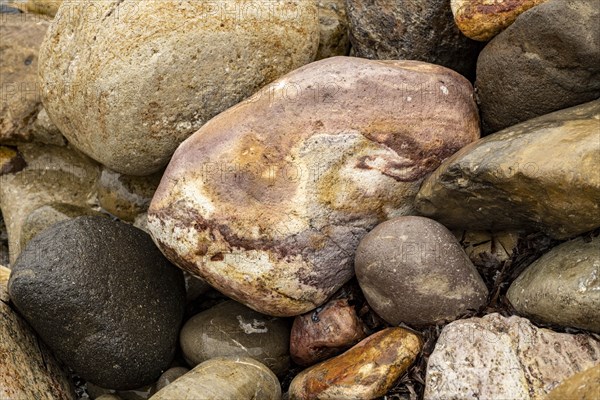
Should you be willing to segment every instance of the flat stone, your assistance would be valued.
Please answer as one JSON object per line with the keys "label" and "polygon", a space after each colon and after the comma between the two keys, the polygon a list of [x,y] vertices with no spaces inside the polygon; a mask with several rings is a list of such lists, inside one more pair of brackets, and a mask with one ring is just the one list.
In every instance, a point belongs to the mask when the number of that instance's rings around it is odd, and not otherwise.
{"label": "flat stone", "polygon": [[600,237],[596,237],[589,241],[578,238],[562,244],[554,248],[530,265],[511,285],[507,294],[508,299],[518,313],[541,322],[585,329],[600,333]]}
{"label": "flat stone", "polygon": [[600,100],[598,100],[531,120],[486,137],[466,147],[448,159],[423,182],[415,201],[418,212],[440,222],[449,228],[488,231],[510,231],[543,232],[557,239],[566,239],[592,230],[600,226],[600,220],[589,216],[598,214],[600,205],[600,175],[596,172],[600,158],[600,142],[598,138],[598,120],[600,116]]}
{"label": "flat stone", "polygon": [[575,335],[554,332],[547,329],[538,328],[524,318],[514,316],[506,318],[495,313],[479,318],[471,318],[452,322],[444,328],[428,361],[426,376],[424,400],[443,400],[459,398],[539,400],[543,399],[556,386],[567,378],[579,372],[597,365],[600,360],[600,343],[590,336],[581,334]]}

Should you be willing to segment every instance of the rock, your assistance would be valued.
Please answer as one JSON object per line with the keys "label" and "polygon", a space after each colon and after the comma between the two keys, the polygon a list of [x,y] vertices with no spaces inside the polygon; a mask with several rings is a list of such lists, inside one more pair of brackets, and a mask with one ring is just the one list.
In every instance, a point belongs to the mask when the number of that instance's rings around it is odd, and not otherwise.
{"label": "rock", "polygon": [[88,208],[64,203],[51,203],[40,207],[31,212],[24,221],[22,226],[20,240],[20,248],[23,249],[32,238],[54,224],[58,222],[74,218],[80,216],[92,215],[101,216],[105,215]]}
{"label": "rock", "polygon": [[484,138],[468,146],[447,160],[423,182],[415,202],[417,210],[423,215],[430,217],[451,228],[462,228],[472,230],[544,232],[557,239],[564,239],[584,233],[600,226],[600,221],[589,216],[597,214],[600,201],[600,177],[597,172],[597,165],[600,158],[600,144],[598,140],[598,119],[600,115],[600,100],[554,113],[520,124]]}
{"label": "rock", "polygon": [[22,157],[17,150],[10,147],[0,146],[0,176],[5,174],[14,173],[19,171],[25,168],[26,164]]}
{"label": "rock", "polygon": [[203,279],[196,277],[192,275],[188,272],[184,271],[184,275],[186,288],[186,304],[196,299],[207,292],[213,288]]}
{"label": "rock", "polygon": [[158,171],[166,164],[179,144],[214,116],[251,95],[260,88],[284,74],[315,59],[319,41],[319,25],[315,0],[292,0],[284,2],[235,0],[237,1],[197,2],[143,1],[126,3],[100,2],[89,7],[82,3],[60,8],[41,48],[39,73],[42,81],[42,98],[47,112],[68,140],[76,147],[112,170],[129,175],[147,175]]}
{"label": "rock", "polygon": [[101,396],[96,398],[95,400],[122,400],[122,398],[117,395],[113,394],[104,394]]}
{"label": "rock", "polygon": [[152,400],[243,400],[261,399],[268,400],[281,400],[281,388],[276,376],[266,366],[251,358],[243,357],[241,358],[215,358],[204,362],[154,395]]}
{"label": "rock", "polygon": [[0,356],[0,399],[25,400],[31,399],[42,400],[75,400],[75,394],[68,377],[62,370],[52,354],[28,326],[9,306],[9,299],[6,287],[2,284],[0,288]]}
{"label": "rock", "polygon": [[321,0],[317,1],[320,29],[320,37],[318,51],[315,59],[319,60],[331,57],[348,55],[350,46],[349,37],[349,31],[345,0]]}
{"label": "rock", "polygon": [[155,392],[159,391],[173,382],[180,377],[186,374],[190,369],[183,367],[175,367],[169,369],[162,374],[159,378],[155,385]]}
{"label": "rock", "polygon": [[[353,275],[354,251],[360,238],[379,222],[394,216],[411,213],[413,197],[423,178],[444,159],[478,137],[478,120],[470,85],[466,79],[443,67],[412,61],[373,61],[349,57],[333,57],[313,63],[285,76],[247,101],[219,115],[179,147],[165,173],[148,212],[148,226],[155,241],[174,263],[198,276],[226,295],[262,313],[277,316],[300,315],[322,304]],[[423,89],[427,87],[432,96],[425,96]]]}
{"label": "rock", "polygon": [[359,284],[369,304],[375,312],[392,325],[404,323],[418,327],[456,319],[470,310],[477,310],[486,304],[488,291],[477,271],[451,232],[438,222],[426,218],[414,216],[407,216],[393,219],[380,224],[362,239],[356,252],[355,269]]}
{"label": "rock", "polygon": [[339,299],[330,301],[316,311],[295,317],[290,336],[290,353],[293,361],[297,364],[304,366],[308,366],[332,357],[346,350],[366,337],[366,328],[356,314],[354,307],[349,304],[347,299]]}
{"label": "rock", "polygon": [[501,232],[497,233],[470,231],[461,231],[457,238],[471,261],[476,265],[483,265],[492,258],[500,262],[503,262],[511,259],[517,248],[519,237],[518,232]]}
{"label": "rock", "polygon": [[489,0],[451,0],[451,7],[455,22],[462,33],[469,38],[480,41],[488,41],[514,22],[517,17],[525,11],[548,0],[502,0],[489,2]]}
{"label": "rock", "polygon": [[152,390],[155,385],[147,385],[142,387],[129,390],[121,390],[117,391],[112,389],[108,389],[100,387],[89,382],[86,382],[87,393],[89,394],[90,398],[94,400],[98,400],[105,396],[113,396],[120,400],[148,400],[153,394]]}
{"label": "rock", "polygon": [[472,318],[453,322],[444,328],[428,361],[424,399],[428,400],[461,398],[541,400],[555,386],[569,376],[598,364],[600,356],[600,344],[590,336],[557,333],[547,329],[537,328],[526,319],[515,316],[506,318],[495,313],[479,318]]}
{"label": "rock", "polygon": [[98,200],[103,209],[123,220],[133,222],[139,214],[146,212],[154,193],[160,182],[162,176],[162,172],[147,176],[140,177],[123,175],[105,168],[104,167],[98,182]]}
{"label": "rock", "polygon": [[594,100],[600,97],[600,50],[600,10],[596,0],[549,0],[525,12],[509,27],[490,42],[480,54],[477,64],[477,79],[476,84],[481,113],[484,133],[492,133],[532,118]]}
{"label": "rock", "polygon": [[448,67],[468,77],[473,76],[480,45],[464,36],[454,23],[449,0],[430,0],[425,3],[421,0],[346,0],[350,29],[350,39],[355,56],[372,59],[403,59],[423,61]]}
{"label": "rock", "polygon": [[59,146],[63,146],[67,145],[67,141],[59,130],[50,119],[45,109],[43,107],[38,114],[32,126],[31,130],[32,140],[36,142]]}
{"label": "rock", "polygon": [[597,366],[585,370],[574,375],[568,378],[550,392],[545,400],[564,400],[568,399],[587,400],[597,400],[600,392],[600,365],[595,365]]}
{"label": "rock", "polygon": [[6,286],[8,282],[11,271],[10,269],[2,265],[0,265],[0,286],[2,286],[6,288]]}
{"label": "rock", "polygon": [[3,14],[0,23],[0,37],[11,40],[2,40],[0,48],[0,83],[2,90],[2,99],[0,103],[0,143],[12,143],[22,141],[28,141],[32,139],[31,130],[38,114],[42,108],[37,75],[39,47],[50,24],[49,20],[28,16],[24,14]]}
{"label": "rock", "polygon": [[99,173],[99,168],[92,160],[69,148],[35,144],[19,145],[19,151],[27,167],[23,170],[15,174],[3,175],[0,187],[0,205],[8,234],[11,264],[15,261],[21,250],[23,227],[29,216],[32,212],[45,205],[60,203],[71,205],[75,207],[88,209],[95,203],[96,195],[96,183]]}
{"label": "rock", "polygon": [[403,328],[387,328],[370,336],[343,354],[311,367],[297,375],[292,382],[289,389],[289,400],[318,399],[335,399],[354,400],[371,399],[385,395],[400,376],[404,374],[415,360],[422,348],[422,341],[418,336]]}
{"label": "rock", "polygon": [[184,357],[190,366],[195,366],[210,359],[220,357],[250,357],[264,364],[276,374],[285,373],[289,367],[290,327],[286,320],[265,316],[234,301],[226,301],[194,316],[187,321],[180,332],[180,344]]}
{"label": "rock", "polygon": [[9,0],[8,4],[21,10],[31,13],[39,14],[54,17],[64,0]]}
{"label": "rock", "polygon": [[168,263],[145,233],[126,224],[99,217],[80,217],[57,223],[32,239],[14,264],[9,284],[11,299],[19,311],[60,359],[85,380],[111,389],[130,389],[154,382],[168,366],[174,355],[177,343],[177,337],[183,316],[185,296],[183,277],[180,271]]}
{"label": "rock", "polygon": [[596,237],[588,242],[581,237],[562,244],[554,248],[530,265],[510,286],[507,297],[518,313],[536,320],[546,323],[585,329],[600,333],[600,237]]}

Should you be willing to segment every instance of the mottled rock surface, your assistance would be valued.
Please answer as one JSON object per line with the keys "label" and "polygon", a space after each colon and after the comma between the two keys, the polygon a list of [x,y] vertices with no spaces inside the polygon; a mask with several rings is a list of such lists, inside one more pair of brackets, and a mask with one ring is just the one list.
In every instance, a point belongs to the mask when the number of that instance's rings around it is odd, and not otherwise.
{"label": "mottled rock surface", "polygon": [[549,0],[519,15],[515,22],[486,45],[478,58],[476,87],[482,118],[483,133],[491,133],[539,116],[594,100],[600,97],[600,26],[600,10],[597,0]]}
{"label": "mottled rock surface", "polygon": [[440,223],[427,218],[415,216],[406,216],[389,220],[377,226],[362,239],[356,251],[355,268],[358,281],[363,292],[371,307],[383,318],[392,325],[403,323],[415,326],[423,326],[453,320],[470,311],[478,310],[486,303],[488,291],[477,271],[452,233]]}
{"label": "mottled rock surface", "polygon": [[421,350],[422,344],[421,340],[418,336],[403,328],[388,328],[370,336],[343,354],[311,367],[297,375],[292,382],[289,389],[289,400],[318,399],[343,400],[353,400],[372,399],[384,395],[401,375],[405,373],[414,361]]}
{"label": "mottled rock surface", "polygon": [[572,335],[535,327],[526,319],[515,316],[506,318],[496,314],[490,314],[480,318],[472,318],[453,322],[444,328],[428,361],[424,400],[443,400],[460,398],[542,400],[558,384],[576,373],[597,365],[600,361],[600,342],[584,334]]}
{"label": "mottled rock surface", "polygon": [[488,41],[514,22],[517,17],[525,11],[548,0],[451,0],[451,7],[455,22],[458,27],[464,35],[472,39],[480,41]]}
{"label": "mottled rock surface", "polygon": [[[263,313],[278,316],[300,315],[322,304],[353,275],[354,252],[360,238],[380,221],[413,212],[413,199],[422,179],[446,158],[478,137],[478,118],[469,81],[449,69],[415,61],[373,61],[349,57],[335,57],[313,63],[287,75],[249,99],[216,117],[179,147],[165,173],[148,211],[148,227],[161,250],[177,265],[201,277],[224,294]],[[422,91],[425,86],[431,95]]]}
{"label": "mottled rock surface", "polygon": [[54,357],[26,323],[9,305],[9,297],[4,285],[0,283],[0,398],[12,400],[75,400],[75,394],[68,377],[58,364]]}
{"label": "mottled rock surface", "polygon": [[507,297],[518,313],[542,322],[586,329],[600,333],[600,237],[596,237],[590,241],[578,238],[562,244],[554,248],[530,265],[510,286]]}
{"label": "mottled rock surface", "polygon": [[346,0],[348,16],[350,24],[350,38],[355,56],[372,59],[394,59],[417,60],[445,66],[469,77],[473,76],[480,44],[464,36],[454,23],[449,0],[429,0],[425,2],[421,0]]}
{"label": "mottled rock surface", "polygon": [[350,49],[348,20],[346,10],[345,0],[317,0],[320,29],[320,37],[318,50],[315,60],[319,60],[330,57],[348,55]]}
{"label": "mottled rock surface", "polygon": [[180,332],[180,344],[184,356],[190,366],[195,366],[210,359],[218,357],[250,357],[264,364],[276,374],[286,373],[290,363],[289,347],[290,327],[288,321],[264,315],[234,301],[226,301],[194,316],[187,321]]}
{"label": "mottled rock surface", "polygon": [[566,400],[570,399],[577,400],[597,400],[600,393],[600,365],[598,365],[581,372],[580,372],[568,378],[550,392],[545,400]]}
{"label": "mottled rock surface", "polygon": [[183,316],[185,296],[182,273],[162,256],[147,234],[126,224],[99,217],[81,217],[57,223],[32,239],[14,264],[8,287],[11,298],[17,308],[58,357],[84,379],[105,387],[116,389],[130,389],[154,382],[169,365],[174,355],[180,326]]}
{"label": "mottled rock surface", "polygon": [[74,2],[60,9],[40,51],[39,72],[42,84],[41,95],[48,114],[71,143],[89,156],[115,171],[130,175],[148,175],[161,169],[181,142],[214,116],[253,94],[257,90],[282,75],[314,60],[319,42],[319,26],[316,3],[312,0],[293,0],[282,2],[266,0],[233,0],[209,2],[131,1],[96,2],[92,8],[86,2]]}
{"label": "mottled rock surface", "polygon": [[251,358],[215,358],[201,364],[154,395],[152,400],[255,400],[281,400],[281,388],[276,376],[266,366]]}
{"label": "mottled rock surface", "polygon": [[544,232],[552,237],[560,239],[572,237],[600,227],[600,219],[590,217],[598,214],[600,205],[600,175],[597,170],[600,160],[600,142],[597,137],[600,115],[600,101],[595,101],[537,118],[488,136],[466,147],[448,159],[432,174],[423,183],[416,198],[416,208],[421,214],[434,219],[451,228],[463,228],[472,230]]}

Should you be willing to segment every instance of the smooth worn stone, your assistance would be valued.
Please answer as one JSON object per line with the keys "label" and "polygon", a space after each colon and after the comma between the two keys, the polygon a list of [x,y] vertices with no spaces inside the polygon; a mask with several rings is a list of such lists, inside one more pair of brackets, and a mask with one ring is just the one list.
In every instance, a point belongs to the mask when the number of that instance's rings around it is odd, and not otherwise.
{"label": "smooth worn stone", "polygon": [[535,327],[527,319],[515,316],[507,318],[495,313],[479,318],[472,318],[453,322],[444,328],[428,361],[424,396],[424,400],[471,399],[503,399],[542,400],[549,391],[559,383],[578,372],[597,365],[600,360],[600,343],[590,336],[581,334],[575,335],[554,332],[550,330]]}
{"label": "smooth worn stone", "polygon": [[481,111],[483,132],[491,133],[539,116],[594,100],[600,97],[600,23],[600,10],[597,0],[549,0],[519,15],[515,22],[491,41],[482,51],[477,62],[477,94]]}
{"label": "smooth worn stone", "polygon": [[578,373],[566,379],[549,393],[545,400],[597,400],[600,393],[600,364]]}
{"label": "smooth worn stone", "polygon": [[169,369],[162,374],[157,381],[155,385],[155,392],[159,391],[190,371],[188,368],[182,367],[175,367]]}
{"label": "smooth worn stone", "polygon": [[345,0],[317,0],[320,29],[320,37],[318,50],[315,60],[319,60],[331,57],[348,55],[350,46],[349,37],[349,29]]}
{"label": "smooth worn stone", "polygon": [[404,216],[387,221],[377,226],[362,239],[356,252],[355,265],[356,275],[361,288],[369,304],[375,312],[392,325],[403,323],[416,326],[422,326],[454,320],[470,311],[478,310],[486,303],[488,291],[477,271],[452,233],[438,222],[427,218],[415,216]]}
{"label": "smooth worn stone", "polygon": [[135,2],[95,2],[92,8],[82,1],[60,8],[40,51],[41,96],[48,114],[71,144],[112,170],[129,175],[147,175],[158,171],[166,165],[177,146],[211,118],[241,101],[282,75],[314,60],[319,42],[319,24],[315,0],[292,0],[281,2],[266,0],[221,0],[213,2],[181,2],[144,0]]}
{"label": "smooth worn stone", "polygon": [[455,22],[458,27],[464,35],[472,39],[480,41],[488,41],[514,22],[517,17],[522,13],[535,6],[548,0],[451,0],[451,7]]}
{"label": "smooth worn stone", "polygon": [[31,129],[42,106],[39,90],[37,73],[38,63],[38,51],[47,30],[50,24],[49,20],[24,14],[2,14],[0,21],[0,35],[2,42],[0,49],[0,83],[2,90],[2,99],[0,103],[0,143],[12,143],[22,141],[28,141],[32,139]]}
{"label": "smooth worn stone", "polygon": [[15,173],[25,168],[26,164],[24,160],[17,150],[13,148],[5,146],[0,146],[0,176],[11,173]]}
{"label": "smooth worn stone", "polygon": [[583,328],[600,334],[600,237],[596,237],[589,241],[583,238],[578,238],[562,244],[554,248],[530,265],[511,285],[507,294],[508,299],[518,313],[537,321],[569,327]]}
{"label": "smooth worn stone", "polygon": [[[8,3],[10,6],[15,7],[26,12],[31,13],[37,14],[46,15],[50,17],[54,17],[64,0],[9,0]],[[67,2],[67,8],[72,3]]]}
{"label": "smooth worn stone", "polygon": [[[290,316],[302,314],[322,304],[352,276],[354,252],[360,238],[378,223],[391,217],[413,212],[413,198],[423,178],[454,152],[478,138],[479,130],[477,112],[469,82],[458,74],[444,67],[413,61],[374,61],[350,57],[333,57],[310,64],[287,75],[246,101],[219,115],[180,146],[168,167],[148,211],[148,226],[156,242],[172,262],[198,276],[226,295],[262,313],[277,316]],[[422,91],[425,87],[431,91],[431,97]]]}
{"label": "smooth worn stone", "polygon": [[366,328],[357,315],[354,306],[350,305],[347,299],[331,300],[315,311],[295,317],[290,336],[290,353],[293,361],[297,364],[304,366],[308,366],[332,357],[346,350],[366,337]]}
{"label": "smooth worn stone", "polygon": [[233,399],[240,400],[281,400],[281,388],[278,380],[274,373],[261,363],[249,357],[227,358],[218,357],[204,362],[189,372],[161,390],[153,396],[151,400],[229,400]]}
{"label": "smooth worn stone", "polygon": [[17,315],[9,305],[8,294],[4,285],[0,284],[0,398],[10,400],[75,400],[76,396],[68,378],[50,352],[21,317]]}
{"label": "smooth worn stone", "polygon": [[346,0],[350,29],[350,39],[355,57],[386,60],[392,59],[419,60],[448,67],[468,77],[473,77],[477,58],[481,45],[463,35],[454,23],[449,0],[429,0],[425,2],[421,0]]}
{"label": "smooth worn stone", "polygon": [[96,200],[96,183],[99,173],[97,164],[85,156],[69,148],[31,143],[19,145],[19,151],[27,167],[23,170],[14,174],[3,175],[0,187],[0,205],[8,234],[11,264],[15,261],[21,250],[23,228],[30,214],[34,211],[45,205],[60,203],[71,205],[80,209],[88,209],[93,206]]}
{"label": "smooth worn stone", "polygon": [[280,374],[286,372],[289,366],[290,326],[286,320],[263,315],[235,301],[226,301],[194,316],[187,321],[180,332],[180,344],[184,357],[190,366],[194,366],[210,359],[218,357],[250,357],[264,364],[276,374]]}
{"label": "smooth worn stone", "polygon": [[86,207],[62,203],[51,203],[40,207],[31,212],[24,221],[21,231],[20,242],[20,248],[23,249],[32,238],[54,224],[58,222],[81,216],[92,215],[102,216],[103,214]]}
{"label": "smooth worn stone", "polygon": [[346,400],[355,400],[372,399],[385,395],[399,377],[405,373],[416,359],[422,348],[422,342],[419,336],[403,328],[387,328],[370,336],[343,354],[318,364],[303,371],[294,378],[289,389],[289,400],[317,399]]}
{"label": "smooth worn stone", "polygon": [[600,201],[600,175],[596,172],[600,158],[600,142],[598,138],[598,120],[600,116],[600,100],[554,113],[520,124],[484,138],[466,147],[448,159],[424,181],[416,198],[416,207],[419,213],[434,219],[451,228],[459,228],[471,230],[543,232],[556,239],[566,239],[592,230],[600,226],[600,219],[590,217],[599,213]]}
{"label": "smooth worn stone", "polygon": [[129,225],[102,217],[80,217],[55,224],[32,239],[14,264],[9,284],[11,299],[16,307],[59,358],[85,380],[112,389],[130,389],[153,383],[169,365],[175,353],[180,325],[182,321],[185,301],[183,274],[168,262],[155,246],[147,234]]}
{"label": "smooth worn stone", "polygon": [[153,195],[160,182],[162,175],[162,171],[152,175],[140,177],[123,175],[105,168],[104,167],[98,182],[98,198],[100,206],[111,214],[125,221],[133,222],[139,214],[146,212],[150,204]]}

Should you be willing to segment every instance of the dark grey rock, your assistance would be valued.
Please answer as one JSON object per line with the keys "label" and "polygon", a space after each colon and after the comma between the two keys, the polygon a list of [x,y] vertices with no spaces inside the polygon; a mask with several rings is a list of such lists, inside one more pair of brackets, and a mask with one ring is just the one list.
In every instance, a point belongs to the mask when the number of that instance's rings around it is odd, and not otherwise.
{"label": "dark grey rock", "polygon": [[493,39],[480,54],[477,65],[477,79],[476,84],[484,133],[492,133],[532,118],[590,101],[600,97],[600,10],[597,0],[550,0],[521,14],[512,25]]}
{"label": "dark grey rock", "polygon": [[85,216],[57,223],[32,239],[16,261],[9,283],[9,293],[16,307],[60,359],[85,380],[111,389],[127,389],[139,387],[152,382],[168,367],[174,355],[184,310],[185,292],[182,272],[170,264],[157,249],[147,234],[126,224],[95,216]]}

